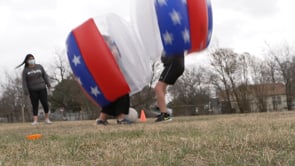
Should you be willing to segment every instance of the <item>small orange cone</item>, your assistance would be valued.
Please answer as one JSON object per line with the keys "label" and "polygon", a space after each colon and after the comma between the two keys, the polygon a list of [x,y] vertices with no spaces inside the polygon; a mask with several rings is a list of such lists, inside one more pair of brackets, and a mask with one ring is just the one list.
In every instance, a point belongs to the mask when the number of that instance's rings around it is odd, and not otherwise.
{"label": "small orange cone", "polygon": [[42,134],[31,134],[33,135],[28,135],[25,137],[29,140],[34,140],[38,139],[42,137]]}
{"label": "small orange cone", "polygon": [[141,110],[140,120],[141,122],[145,122],[146,120],[146,118],[144,110]]}

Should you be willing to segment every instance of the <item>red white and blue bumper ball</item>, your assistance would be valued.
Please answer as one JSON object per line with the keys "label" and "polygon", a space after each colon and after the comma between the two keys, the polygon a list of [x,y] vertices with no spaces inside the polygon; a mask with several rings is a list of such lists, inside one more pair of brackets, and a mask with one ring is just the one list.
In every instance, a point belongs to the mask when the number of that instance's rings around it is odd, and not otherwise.
{"label": "red white and blue bumper ball", "polygon": [[[159,55],[161,47],[168,55],[171,55],[186,51],[193,52],[199,52],[207,48],[211,39],[213,25],[211,1],[209,0],[154,0],[152,5],[150,0],[135,0],[136,5],[135,12],[135,16],[133,17],[139,30],[139,33],[146,46],[151,47],[146,50],[157,50]],[[144,15],[151,15],[151,17],[141,18]],[[160,37],[161,43],[160,47],[158,43]],[[149,44],[150,41],[155,41],[154,44]]]}
{"label": "red white and blue bumper ball", "polygon": [[187,50],[191,49],[190,32],[189,18],[188,17],[187,7],[186,3],[183,2],[185,1],[177,0],[171,1],[158,0],[155,4],[160,33],[164,49],[167,54],[181,53],[185,50]]}
{"label": "red white and blue bumper ball", "polygon": [[111,102],[124,95],[129,93],[130,89],[111,52],[95,24],[93,19],[90,19],[84,23],[80,26],[74,29],[70,34],[67,39],[67,52],[70,65],[76,77],[80,84],[90,97],[98,104],[103,107],[107,105]]}
{"label": "red white and blue bumper ball", "polygon": [[172,54],[186,51],[195,52],[204,50],[208,45],[210,41],[212,32],[212,11],[211,4],[210,0],[157,0],[155,4],[159,28],[163,46],[165,51],[168,55]]}

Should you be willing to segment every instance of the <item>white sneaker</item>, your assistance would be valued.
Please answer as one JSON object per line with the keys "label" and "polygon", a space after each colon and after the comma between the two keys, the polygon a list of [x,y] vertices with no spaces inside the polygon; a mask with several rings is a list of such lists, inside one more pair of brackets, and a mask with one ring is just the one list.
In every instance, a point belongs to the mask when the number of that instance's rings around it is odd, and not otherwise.
{"label": "white sneaker", "polygon": [[31,124],[34,126],[34,125],[38,125],[38,123],[39,122],[35,121]]}
{"label": "white sneaker", "polygon": [[47,124],[52,124],[52,122],[48,119],[46,119],[45,122]]}

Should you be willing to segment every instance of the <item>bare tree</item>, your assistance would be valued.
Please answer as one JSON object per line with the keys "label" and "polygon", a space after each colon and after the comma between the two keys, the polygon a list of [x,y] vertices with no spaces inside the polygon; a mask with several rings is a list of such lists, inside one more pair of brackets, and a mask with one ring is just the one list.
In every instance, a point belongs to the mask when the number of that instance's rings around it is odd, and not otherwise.
{"label": "bare tree", "polygon": [[292,70],[293,65],[292,60],[294,58],[294,54],[292,53],[291,48],[288,44],[285,43],[283,46],[276,49],[273,49],[268,45],[269,48],[268,53],[273,58],[277,68],[277,70],[280,75],[282,79],[282,83],[285,85],[287,102],[287,108],[288,110],[292,110],[292,103],[293,99],[292,90],[293,85],[292,84],[293,82],[294,70]]}
{"label": "bare tree", "polygon": [[224,48],[214,50],[211,54],[211,68],[212,70],[211,83],[216,86],[216,88],[220,90],[219,94],[222,99],[223,112],[228,113],[233,113],[237,111],[237,108],[241,113],[250,112],[250,106],[248,94],[248,86],[250,82],[249,80],[250,76],[249,69],[249,62],[251,61],[251,57],[249,53],[237,54],[233,50]]}
{"label": "bare tree", "polygon": [[200,67],[198,68],[192,67],[194,68],[186,68],[185,72],[184,73],[177,81],[174,85],[168,88],[168,90],[171,95],[172,100],[169,106],[173,108],[174,112],[174,114],[179,115],[190,115],[195,113],[196,108],[198,109],[199,113],[208,113],[209,96],[210,90],[210,86],[206,80],[208,80],[208,75],[205,68]]}
{"label": "bare tree", "polygon": [[244,52],[246,53],[239,54],[237,57],[237,64],[238,68],[237,69],[237,74],[241,77],[236,81],[238,81],[239,87],[238,87],[232,91],[236,91],[236,92],[238,96],[239,100],[238,100],[241,113],[251,112],[251,102],[250,95],[249,97],[250,91],[249,87],[251,80],[251,74],[250,65],[252,61],[252,55],[248,54],[250,53]]}
{"label": "bare tree", "polygon": [[274,77],[273,68],[272,63],[265,63],[265,61],[263,61],[255,57],[252,57],[252,61],[249,64],[249,65],[251,69],[251,79],[254,85],[250,87],[252,87],[250,92],[254,99],[253,104],[257,105],[258,110],[251,110],[257,112],[266,112],[267,110],[267,97],[268,85],[273,83]]}
{"label": "bare tree", "polygon": [[19,75],[15,75],[6,73],[6,82],[1,83],[1,88],[4,89],[0,102],[0,112],[1,116],[7,117],[9,122],[13,122],[15,121],[19,122],[21,121],[26,122],[24,121],[30,120],[31,114],[30,110],[29,112],[30,106],[28,100],[28,98],[23,94],[22,83],[21,77]]}
{"label": "bare tree", "polygon": [[71,69],[70,69],[66,54],[65,50],[56,50],[55,53],[56,57],[53,62],[53,66],[52,64],[51,67],[52,69],[50,74],[50,79],[57,82],[57,84],[61,82],[67,78],[70,74],[71,73]]}
{"label": "bare tree", "polygon": [[232,88],[233,90],[236,86],[232,84],[235,71],[237,70],[237,65],[236,58],[234,58],[238,55],[231,50],[232,49],[216,49],[211,54],[211,63],[210,63],[212,70],[213,76],[215,77],[213,80],[215,85],[219,84],[218,85],[218,89],[222,89],[223,90],[219,93],[224,100],[223,103],[224,103],[225,111],[222,112],[231,113],[235,112],[232,105],[231,100]]}
{"label": "bare tree", "polygon": [[276,62],[275,58],[272,56],[267,56],[267,58],[266,58],[264,67],[266,67],[265,74],[264,76],[268,76],[265,78],[268,78],[268,81],[272,82],[270,83],[275,83],[282,82],[282,80],[283,80],[281,75],[279,71],[279,67],[277,63]]}

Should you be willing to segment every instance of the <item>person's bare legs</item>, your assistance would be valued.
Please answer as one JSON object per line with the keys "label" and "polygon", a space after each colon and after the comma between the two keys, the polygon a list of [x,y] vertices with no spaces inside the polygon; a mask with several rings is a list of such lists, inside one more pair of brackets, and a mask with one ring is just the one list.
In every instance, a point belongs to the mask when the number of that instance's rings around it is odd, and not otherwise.
{"label": "person's bare legs", "polygon": [[34,115],[33,118],[32,126],[33,125],[37,125],[38,123],[38,116]]}
{"label": "person's bare legs", "polygon": [[107,118],[108,115],[105,113],[101,112],[98,119],[96,119],[96,124],[101,125],[108,125]]}
{"label": "person's bare legs", "polygon": [[48,124],[52,123],[49,118],[49,113],[45,113],[45,123],[49,123]]}
{"label": "person's bare legs", "polygon": [[33,118],[34,122],[38,122],[38,116],[34,116]]}
{"label": "person's bare legs", "polygon": [[117,120],[123,120],[125,118],[125,114],[121,113],[123,114],[118,115]]}
{"label": "person's bare legs", "polygon": [[158,81],[158,82],[155,87],[156,98],[157,100],[157,104],[159,108],[161,113],[167,113],[166,100],[165,101],[166,92],[167,84],[161,81]]}
{"label": "person's bare legs", "polygon": [[106,114],[102,112],[101,111],[99,118],[100,120],[105,121],[107,120],[107,114]]}

